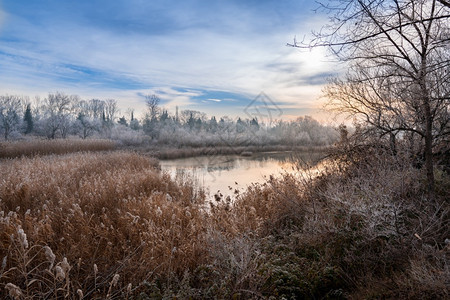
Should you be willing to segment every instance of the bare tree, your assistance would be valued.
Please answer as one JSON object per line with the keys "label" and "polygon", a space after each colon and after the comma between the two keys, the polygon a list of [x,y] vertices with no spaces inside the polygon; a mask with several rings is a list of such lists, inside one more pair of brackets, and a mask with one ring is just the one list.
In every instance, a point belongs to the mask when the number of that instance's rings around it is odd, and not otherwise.
{"label": "bare tree", "polygon": [[67,136],[70,132],[72,128],[78,107],[79,107],[80,97],[77,95],[72,95],[68,96],[69,100],[69,104],[68,104],[66,113],[61,115],[60,131],[61,135],[62,138],[66,138]]}
{"label": "bare tree", "polygon": [[59,133],[63,138],[67,135],[70,124],[71,113],[72,113],[74,108],[72,100],[75,98],[60,92],[56,92],[55,94],[50,94],[44,99],[43,110],[45,116],[43,128],[45,133],[47,137],[51,139],[55,139]]}
{"label": "bare tree", "polygon": [[101,126],[100,124],[100,120],[87,116],[81,112],[78,115],[77,119],[76,119],[74,128],[81,138],[85,139],[90,136],[94,134],[94,132],[99,131]]}
{"label": "bare tree", "polygon": [[106,117],[106,121],[110,124],[113,124],[116,118],[119,111],[117,104],[117,101],[113,99],[108,99],[105,101],[104,108],[104,112]]}
{"label": "bare tree", "polygon": [[145,98],[148,111],[145,116],[143,124],[143,128],[144,132],[152,137],[152,139],[158,138],[160,129],[159,123],[158,125],[158,117],[160,113],[160,106],[159,108],[160,98],[156,95],[146,95]]}
{"label": "bare tree", "polygon": [[315,34],[315,38],[307,45],[294,43],[288,45],[296,47],[327,47],[339,60],[348,63],[349,70],[344,78],[332,81],[325,90],[325,95],[331,100],[327,106],[337,111],[360,117],[369,127],[376,128],[381,135],[389,135],[392,141],[397,133],[403,132],[419,136],[423,142],[422,150],[424,158],[428,182],[429,197],[433,200],[435,187],[433,157],[433,149],[436,145],[444,143],[448,145],[449,125],[450,63],[450,14],[449,3],[445,0],[336,0],[321,6],[330,14],[330,23],[319,32]]}
{"label": "bare tree", "polygon": [[4,96],[0,96],[0,131],[2,131],[4,139],[8,140],[10,136],[13,132],[17,131],[20,125],[21,119],[19,115],[21,112],[22,101],[20,97],[9,95]]}
{"label": "bare tree", "polygon": [[152,121],[156,120],[160,112],[160,106],[159,108],[160,98],[156,95],[146,95],[145,97],[146,103],[148,110],[150,120]]}
{"label": "bare tree", "polygon": [[443,0],[439,0],[440,3],[445,6],[449,8],[450,8],[450,1]]}
{"label": "bare tree", "polygon": [[92,103],[97,104],[99,100],[95,100],[85,101],[83,100],[78,102],[77,117],[74,126],[74,130],[81,138],[85,139],[90,136],[94,134],[94,132],[99,131],[101,127],[101,112],[97,110],[99,106],[95,105],[92,105]]}
{"label": "bare tree", "polygon": [[104,111],[105,103],[104,101],[97,99],[92,99],[88,101],[89,112],[89,116],[96,119],[101,119],[103,111]]}

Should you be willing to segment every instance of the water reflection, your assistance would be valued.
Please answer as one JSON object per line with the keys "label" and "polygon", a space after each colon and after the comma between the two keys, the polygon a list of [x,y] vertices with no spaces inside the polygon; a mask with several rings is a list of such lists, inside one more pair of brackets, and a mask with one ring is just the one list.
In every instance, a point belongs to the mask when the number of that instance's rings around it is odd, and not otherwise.
{"label": "water reflection", "polygon": [[246,187],[252,183],[261,183],[267,180],[270,175],[279,176],[283,172],[294,173],[298,172],[299,161],[308,164],[312,164],[320,159],[322,153],[303,153],[281,152],[267,152],[263,153],[256,153],[247,157],[235,155],[223,155],[205,156],[166,160],[160,161],[161,169],[174,177],[184,178],[188,175],[198,185],[211,195],[217,194],[221,194],[225,197],[234,195],[238,192],[243,191]]}

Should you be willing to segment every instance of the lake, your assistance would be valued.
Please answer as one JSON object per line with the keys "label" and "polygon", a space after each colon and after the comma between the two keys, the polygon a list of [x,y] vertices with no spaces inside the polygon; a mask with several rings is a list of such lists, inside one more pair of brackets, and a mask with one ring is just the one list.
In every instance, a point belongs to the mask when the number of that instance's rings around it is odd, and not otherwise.
{"label": "lake", "polygon": [[314,165],[323,155],[322,153],[304,153],[282,152],[265,152],[261,153],[255,153],[250,156],[228,155],[216,155],[164,160],[160,161],[162,171],[167,172],[174,178],[186,178],[186,176],[192,178],[197,185],[211,195],[220,193],[225,197],[229,196],[233,197],[235,190],[243,191],[252,183],[264,183],[271,175],[279,177],[282,172],[295,173],[299,173],[300,162]]}

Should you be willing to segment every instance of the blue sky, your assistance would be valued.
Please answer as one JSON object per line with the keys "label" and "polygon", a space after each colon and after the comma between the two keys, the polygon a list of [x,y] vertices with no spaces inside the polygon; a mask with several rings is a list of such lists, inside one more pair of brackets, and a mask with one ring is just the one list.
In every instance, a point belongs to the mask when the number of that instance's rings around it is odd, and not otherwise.
{"label": "blue sky", "polygon": [[243,110],[262,91],[273,100],[283,113],[284,118],[307,114],[318,116],[320,90],[326,78],[334,74],[336,67],[324,56],[324,50],[302,51],[284,46],[295,37],[302,37],[325,23],[326,17],[312,12],[316,5],[313,0],[281,1],[193,1],[95,0],[0,0],[0,93],[45,96],[48,92],[62,91],[69,94],[77,94],[84,98],[117,99],[123,112],[129,107],[135,108],[138,112],[144,110],[144,94],[157,94],[162,100],[162,105],[172,111],[178,106],[180,110],[191,109],[203,111],[210,115],[244,116]]}

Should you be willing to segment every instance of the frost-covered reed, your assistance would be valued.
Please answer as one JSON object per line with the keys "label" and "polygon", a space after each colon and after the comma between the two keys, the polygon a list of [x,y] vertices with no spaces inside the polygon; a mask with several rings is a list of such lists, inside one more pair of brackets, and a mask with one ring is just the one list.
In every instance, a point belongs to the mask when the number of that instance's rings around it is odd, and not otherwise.
{"label": "frost-covered reed", "polygon": [[435,203],[427,202],[424,174],[409,164],[407,156],[390,156],[379,149],[368,148],[358,153],[340,153],[326,164],[322,174],[286,174],[280,177],[272,177],[265,183],[252,185],[233,201],[208,199],[187,179],[177,182],[158,170],[158,163],[155,159],[129,152],[79,153],[18,158],[0,161],[0,257],[2,261],[0,272],[0,298],[25,299],[65,298],[70,299],[104,299],[165,298],[192,299],[337,298],[361,298],[369,294],[379,298],[443,298],[448,297],[448,230],[450,178],[444,173],[437,174],[437,198]]}
{"label": "frost-covered reed", "polygon": [[0,142],[0,158],[12,158],[24,156],[44,155],[53,154],[64,154],[85,151],[106,151],[116,149],[116,144],[114,141],[103,139],[57,139],[51,140],[37,139],[22,141]]}

